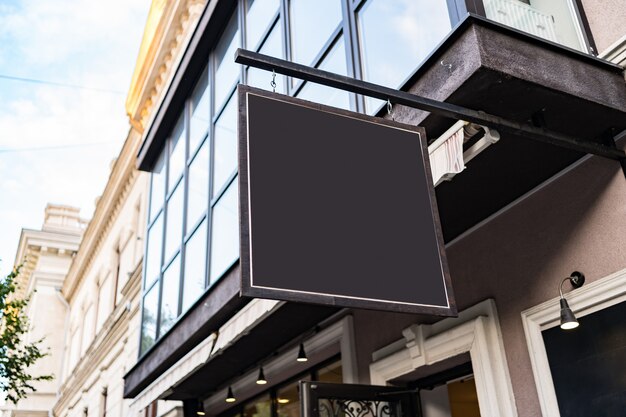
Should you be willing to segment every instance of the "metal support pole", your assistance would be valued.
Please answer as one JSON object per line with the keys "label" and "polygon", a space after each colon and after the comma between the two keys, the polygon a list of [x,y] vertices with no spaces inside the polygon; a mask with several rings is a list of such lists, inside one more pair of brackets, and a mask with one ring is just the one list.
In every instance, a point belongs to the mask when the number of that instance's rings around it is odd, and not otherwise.
{"label": "metal support pole", "polygon": [[395,104],[399,104],[455,119],[463,120],[496,129],[502,133],[515,134],[526,138],[551,144],[575,151],[592,154],[615,160],[622,160],[626,158],[626,152],[591,141],[585,141],[563,134],[525,123],[519,123],[480,111],[469,109],[450,103],[441,102],[409,93],[325,71],[288,61],[238,48],[235,54],[235,61],[240,64],[247,65],[339,89],[384,100],[390,100]]}

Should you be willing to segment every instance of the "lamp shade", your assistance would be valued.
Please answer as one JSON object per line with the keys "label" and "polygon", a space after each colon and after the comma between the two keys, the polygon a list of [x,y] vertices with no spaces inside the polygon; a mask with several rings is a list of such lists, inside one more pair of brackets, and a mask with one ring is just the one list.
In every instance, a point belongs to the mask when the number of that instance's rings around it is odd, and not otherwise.
{"label": "lamp shade", "polygon": [[233,393],[232,389],[233,388],[229,386],[227,393],[227,396],[225,400],[228,403],[232,403],[236,401],[236,399]]}
{"label": "lamp shade", "polygon": [[301,343],[299,348],[299,352],[296,360],[299,362],[307,362],[308,360],[304,347],[303,343]]}
{"label": "lamp shade", "polygon": [[262,385],[267,384],[267,381],[264,374],[263,367],[260,367],[258,377],[256,383],[257,384]]}
{"label": "lamp shade", "polygon": [[565,298],[560,298],[560,308],[561,306],[560,313],[561,323],[560,327],[565,330],[573,329],[579,326],[579,324],[574,314],[570,308]]}

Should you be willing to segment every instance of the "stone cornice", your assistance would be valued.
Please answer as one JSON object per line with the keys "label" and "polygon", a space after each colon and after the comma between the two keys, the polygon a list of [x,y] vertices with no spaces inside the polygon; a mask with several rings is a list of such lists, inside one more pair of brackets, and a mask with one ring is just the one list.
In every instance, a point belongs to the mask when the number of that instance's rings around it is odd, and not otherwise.
{"label": "stone cornice", "polygon": [[141,135],[152,115],[152,111],[157,103],[161,100],[166,86],[170,83],[180,58],[182,46],[187,43],[193,30],[204,7],[206,0],[177,0],[173,1],[153,0],[147,22],[126,102],[126,110],[131,124]]}
{"label": "stone cornice", "polygon": [[91,265],[95,257],[99,255],[102,243],[118,216],[120,210],[140,173],[136,170],[134,161],[141,139],[138,133],[131,129],[120,153],[113,166],[104,191],[98,200],[94,214],[86,229],[79,249],[67,275],[63,288],[63,294],[67,301],[71,301],[86,272]]}

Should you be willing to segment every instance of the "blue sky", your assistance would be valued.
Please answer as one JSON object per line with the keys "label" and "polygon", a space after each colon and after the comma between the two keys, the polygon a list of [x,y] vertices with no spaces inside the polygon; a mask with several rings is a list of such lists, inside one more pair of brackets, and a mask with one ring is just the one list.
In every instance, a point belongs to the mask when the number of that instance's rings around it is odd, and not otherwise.
{"label": "blue sky", "polygon": [[[81,207],[81,217],[91,218],[95,200],[104,189],[112,160],[118,153],[129,129],[124,105],[151,0],[0,0],[0,274],[4,275],[12,268],[21,228],[39,229],[42,225],[45,205],[50,202]],[[103,92],[3,79],[3,76],[27,78],[107,90]]]}

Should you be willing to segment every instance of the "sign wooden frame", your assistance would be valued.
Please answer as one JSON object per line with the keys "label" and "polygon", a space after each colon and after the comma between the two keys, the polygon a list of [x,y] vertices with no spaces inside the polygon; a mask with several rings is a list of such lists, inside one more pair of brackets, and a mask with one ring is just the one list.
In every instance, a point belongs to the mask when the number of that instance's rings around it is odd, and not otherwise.
{"label": "sign wooden frame", "polygon": [[[246,297],[265,298],[307,303],[408,313],[414,313],[444,316],[456,316],[457,310],[448,269],[429,161],[425,131],[422,127],[414,126],[309,102],[299,99],[246,86],[240,85],[238,89],[239,117],[238,124],[240,229],[241,295]],[[280,103],[298,107],[298,111],[310,111],[328,114],[335,120],[345,119],[349,123],[365,123],[373,127],[380,127],[414,135],[419,143],[410,145],[419,149],[420,155],[415,155],[415,159],[423,168],[422,175],[426,183],[419,186],[425,190],[431,223],[432,242],[426,242],[431,247],[429,253],[436,254],[437,260],[427,259],[430,265],[437,265],[438,284],[438,301],[445,297],[445,302],[429,303],[403,300],[399,301],[391,297],[379,298],[367,296],[353,296],[343,293],[334,293],[330,291],[312,291],[265,284],[255,273],[255,255],[260,249],[253,246],[253,233],[259,220],[253,215],[256,202],[261,201],[261,197],[253,197],[253,187],[260,169],[252,173],[257,168],[251,168],[251,160],[257,157],[250,148],[250,133],[249,101],[258,102],[265,100],[266,106],[253,105],[258,109]],[[281,132],[282,126],[290,121],[285,121],[285,115],[273,113],[272,120],[277,132]],[[381,281],[381,290],[392,290]],[[406,291],[398,287],[399,294],[404,297]],[[261,158],[259,156],[254,166],[259,167]],[[402,279],[416,279],[413,275]],[[265,240],[271,247],[273,242]],[[274,261],[280,255],[274,254]],[[415,253],[416,258],[422,254]],[[263,115],[264,124],[267,118]],[[299,272],[294,271],[294,277]],[[266,254],[268,249],[264,248]]]}

